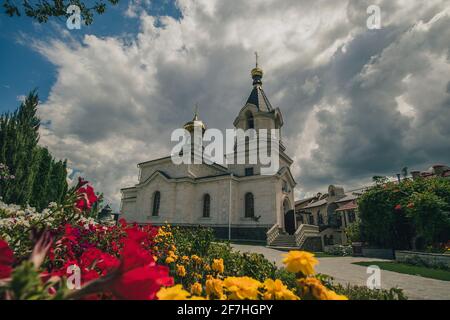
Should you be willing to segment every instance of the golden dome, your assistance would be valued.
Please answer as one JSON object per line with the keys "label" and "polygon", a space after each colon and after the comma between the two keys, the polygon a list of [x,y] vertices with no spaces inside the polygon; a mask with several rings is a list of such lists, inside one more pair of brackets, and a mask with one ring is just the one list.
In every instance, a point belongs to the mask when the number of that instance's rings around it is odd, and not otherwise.
{"label": "golden dome", "polygon": [[198,116],[197,111],[196,111],[192,120],[186,123],[183,127],[183,128],[189,132],[193,132],[194,128],[197,127],[201,127],[203,133],[206,129],[206,126],[203,121],[198,118]]}
{"label": "golden dome", "polygon": [[263,70],[261,68],[257,67],[256,67],[251,70],[251,74],[252,78],[258,77],[262,78],[263,76]]}

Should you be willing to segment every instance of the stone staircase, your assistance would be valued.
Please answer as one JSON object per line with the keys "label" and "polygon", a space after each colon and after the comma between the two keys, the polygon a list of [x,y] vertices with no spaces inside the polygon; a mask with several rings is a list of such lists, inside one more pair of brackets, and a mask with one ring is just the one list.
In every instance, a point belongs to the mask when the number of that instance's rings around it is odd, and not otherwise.
{"label": "stone staircase", "polygon": [[295,235],[290,235],[286,233],[281,233],[270,243],[270,247],[292,248],[296,247]]}
{"label": "stone staircase", "polygon": [[278,225],[274,225],[267,233],[267,247],[282,250],[288,250],[297,249],[311,251],[320,251],[322,248],[320,233],[318,227],[313,225],[307,225],[303,224],[299,226],[294,235],[290,235],[283,231]]}

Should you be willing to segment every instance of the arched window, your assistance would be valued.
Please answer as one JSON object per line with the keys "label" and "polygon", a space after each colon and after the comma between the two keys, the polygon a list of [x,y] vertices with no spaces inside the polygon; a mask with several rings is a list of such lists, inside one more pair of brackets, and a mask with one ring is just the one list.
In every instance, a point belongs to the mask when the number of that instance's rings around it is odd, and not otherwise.
{"label": "arched window", "polygon": [[252,114],[249,110],[246,114],[247,124],[247,129],[254,129],[254,119]]}
{"label": "arched window", "polygon": [[160,198],[161,196],[159,191],[155,191],[153,195],[153,201],[152,216],[157,216],[159,215],[160,203]]}
{"label": "arched window", "polygon": [[209,194],[205,194],[203,198],[203,217],[208,218],[210,217],[210,196]]}
{"label": "arched window", "polygon": [[245,217],[254,217],[254,197],[252,193],[246,193],[245,198]]}

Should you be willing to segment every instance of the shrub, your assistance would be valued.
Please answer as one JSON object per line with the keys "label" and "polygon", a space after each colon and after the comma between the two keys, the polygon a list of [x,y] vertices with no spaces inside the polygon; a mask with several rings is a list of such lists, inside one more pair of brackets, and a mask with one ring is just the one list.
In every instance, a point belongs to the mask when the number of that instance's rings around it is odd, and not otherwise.
{"label": "shrub", "polygon": [[325,252],[332,255],[339,256],[351,256],[353,252],[353,250],[351,246],[338,245],[334,245],[332,246],[326,247],[326,248]]}
{"label": "shrub", "polygon": [[419,178],[414,180],[405,179],[399,183],[380,181],[374,186],[370,188],[360,197],[358,201],[362,240],[368,242],[372,245],[379,246],[386,248],[405,249],[415,248],[418,239],[422,239],[424,246],[447,241],[450,234],[450,180],[442,178],[424,179]]}
{"label": "shrub", "polygon": [[214,234],[212,229],[206,227],[199,226],[195,227],[175,227],[171,228],[174,237],[174,241],[176,246],[178,250],[181,255],[190,255],[195,254],[203,256],[207,255],[210,248],[211,244],[214,239]]}
{"label": "shrub", "polygon": [[407,296],[404,294],[402,289],[396,288],[392,288],[388,290],[384,289],[370,289],[365,286],[360,286],[347,284],[346,287],[340,284],[336,284],[332,286],[333,290],[340,294],[345,295],[351,300],[408,300]]}
{"label": "shrub", "polygon": [[361,232],[360,223],[361,222],[357,221],[352,223],[345,229],[345,232],[349,241],[352,242],[360,242],[361,240]]}
{"label": "shrub", "polygon": [[442,262],[430,262],[429,260],[421,258],[420,256],[408,256],[408,257],[404,259],[403,263],[407,264],[429,268],[433,268],[438,269],[450,271],[450,267],[446,264]]}

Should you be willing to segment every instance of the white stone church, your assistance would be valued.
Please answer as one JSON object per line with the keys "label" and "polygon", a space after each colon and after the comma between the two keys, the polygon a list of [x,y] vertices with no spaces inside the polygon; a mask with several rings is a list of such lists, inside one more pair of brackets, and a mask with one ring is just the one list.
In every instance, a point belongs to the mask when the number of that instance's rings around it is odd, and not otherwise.
{"label": "white stone church", "polygon": [[[280,135],[277,139],[279,144],[279,169],[273,176],[261,175],[261,165],[237,164],[230,165],[208,164],[185,164],[177,165],[172,162],[171,156],[147,161],[139,164],[139,182],[135,186],[122,189],[121,214],[128,222],[147,223],[158,225],[166,223],[182,226],[208,226],[214,229],[218,238],[240,240],[266,241],[268,230],[276,230],[276,236],[280,233],[293,234],[297,228],[294,213],[294,188],[296,184],[290,170],[293,161],[286,153]],[[257,66],[251,71],[253,87],[246,103],[238,113],[233,125],[237,129],[282,129],[283,119],[280,109],[272,107],[262,88],[263,71]],[[206,130],[205,122],[201,121],[196,113],[193,120],[186,123],[183,128],[192,133],[194,127],[200,126]]]}

